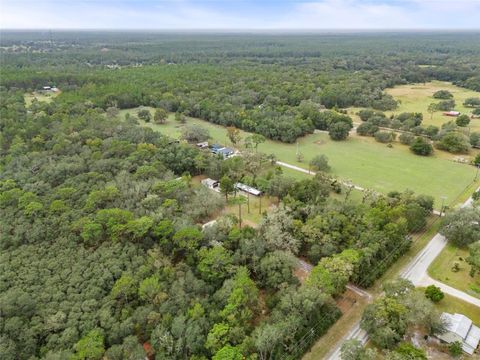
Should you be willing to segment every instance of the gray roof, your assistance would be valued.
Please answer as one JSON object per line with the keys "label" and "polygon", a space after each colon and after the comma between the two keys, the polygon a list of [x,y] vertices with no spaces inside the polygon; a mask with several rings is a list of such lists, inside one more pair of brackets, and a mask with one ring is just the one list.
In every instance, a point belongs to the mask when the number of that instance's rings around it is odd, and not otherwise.
{"label": "gray roof", "polygon": [[472,325],[472,321],[464,315],[456,313],[454,314],[447,313],[443,313],[442,316],[448,323],[447,330],[454,333],[458,335],[462,338],[465,339],[468,333],[470,328]]}
{"label": "gray roof", "polygon": [[465,315],[456,313],[452,314],[444,312],[441,316],[447,323],[446,330],[457,335],[462,339],[462,349],[469,354],[473,354],[478,345],[480,341],[480,328],[474,325],[472,321],[467,317]]}

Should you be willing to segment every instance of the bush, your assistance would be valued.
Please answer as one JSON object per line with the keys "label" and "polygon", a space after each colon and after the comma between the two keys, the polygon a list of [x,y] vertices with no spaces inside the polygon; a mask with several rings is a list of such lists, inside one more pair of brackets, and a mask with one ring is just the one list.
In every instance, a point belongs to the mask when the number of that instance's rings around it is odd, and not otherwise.
{"label": "bush", "polygon": [[470,123],[470,119],[468,115],[464,114],[458,116],[455,122],[457,126],[461,127],[465,127]]}
{"label": "bush", "polygon": [[423,120],[423,115],[422,113],[404,112],[395,117],[395,119],[403,123],[408,123],[408,127],[413,127],[417,126],[421,124]]}
{"label": "bush", "polygon": [[407,133],[403,133],[399,136],[399,140],[402,144],[407,145],[411,145],[415,139],[415,137],[413,134]]}
{"label": "bush", "polygon": [[439,132],[439,128],[436,126],[433,125],[429,125],[423,129],[423,133],[427,136],[431,138],[432,138],[438,134]]}
{"label": "bush", "polygon": [[314,170],[326,172],[330,170],[330,167],[328,163],[328,158],[324,155],[317,155],[310,161],[310,165]]}
{"label": "bush", "polygon": [[412,143],[410,146],[410,150],[417,155],[424,156],[428,156],[432,154],[433,150],[433,148],[429,141],[422,137],[417,137]]}
{"label": "bush", "polygon": [[203,142],[209,139],[210,135],[208,129],[202,127],[198,125],[192,124],[194,125],[189,125],[185,127],[182,131],[182,136],[181,134],[182,139],[183,139],[189,142]]}
{"label": "bush", "polygon": [[449,99],[453,98],[453,95],[447,90],[437,90],[433,95],[434,98],[437,99]]}
{"label": "bush", "polygon": [[428,360],[426,359],[428,359],[426,354],[424,350],[417,348],[411,344],[409,343],[401,343],[395,350],[395,352],[402,355],[402,359]]}
{"label": "bush", "polygon": [[440,111],[448,111],[452,110],[455,106],[455,102],[452,98],[451,100],[446,100],[440,101],[437,105],[436,103],[436,108]]}
{"label": "bush", "polygon": [[329,135],[331,139],[336,141],[345,140],[348,136],[351,126],[348,124],[344,122],[339,122],[333,124],[329,126]]}
{"label": "bush", "polygon": [[137,112],[138,119],[139,118],[147,122],[150,122],[151,118],[151,114],[149,110],[147,109],[142,109]]}
{"label": "bush", "polygon": [[463,105],[467,107],[480,107],[480,98],[478,97],[470,97],[472,98],[468,98],[464,101]]}
{"label": "bush", "polygon": [[396,134],[392,132],[382,131],[377,131],[374,135],[376,141],[380,142],[381,143],[390,143],[395,140]]}
{"label": "bush", "polygon": [[440,288],[434,285],[429,285],[425,290],[425,297],[436,303],[440,301],[444,298],[444,294]]}
{"label": "bush", "polygon": [[474,147],[480,147],[480,133],[478,132],[472,132],[470,135],[470,144]]}
{"label": "bush", "polygon": [[379,113],[382,114],[384,114],[370,109],[365,109],[361,110],[357,113],[361,120],[365,122],[366,121],[367,121],[375,115]]}
{"label": "bush", "polygon": [[449,345],[449,351],[452,356],[457,357],[463,354],[462,346],[461,342],[457,341],[455,341]]}
{"label": "bush", "polygon": [[476,166],[480,166],[480,153],[478,154],[477,155],[474,160],[474,165]]}
{"label": "bush", "polygon": [[362,136],[372,136],[379,130],[378,126],[374,124],[369,121],[363,123],[358,126],[356,130],[357,134],[361,135]]}
{"label": "bush", "polygon": [[471,146],[469,140],[466,136],[460,133],[451,131],[453,132],[448,132],[443,134],[439,140],[435,145],[438,149],[447,151],[453,153],[469,153]]}

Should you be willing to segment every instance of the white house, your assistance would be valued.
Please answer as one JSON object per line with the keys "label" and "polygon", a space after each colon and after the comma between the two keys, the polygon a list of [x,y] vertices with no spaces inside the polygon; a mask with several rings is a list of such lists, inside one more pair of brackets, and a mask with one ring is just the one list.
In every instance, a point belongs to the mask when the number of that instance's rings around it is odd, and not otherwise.
{"label": "white house", "polygon": [[474,353],[480,341],[480,328],[474,325],[470,319],[464,315],[456,313],[452,314],[444,312],[441,316],[447,323],[447,331],[444,333],[437,336],[441,340],[447,343],[452,343],[458,340],[462,345],[462,349],[467,353],[471,355]]}

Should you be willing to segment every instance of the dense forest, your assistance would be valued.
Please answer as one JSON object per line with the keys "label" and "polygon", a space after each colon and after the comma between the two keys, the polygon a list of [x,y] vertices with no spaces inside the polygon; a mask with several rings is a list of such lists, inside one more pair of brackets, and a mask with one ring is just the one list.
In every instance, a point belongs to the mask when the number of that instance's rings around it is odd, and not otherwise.
{"label": "dense forest", "polygon": [[397,106],[396,101],[382,90],[398,84],[427,81],[433,79],[446,80],[471,89],[480,90],[480,45],[477,33],[373,34],[353,35],[348,34],[314,35],[247,35],[241,34],[219,35],[164,34],[72,32],[46,32],[40,33],[18,32],[5,32],[0,41],[3,63],[1,85],[29,90],[39,89],[46,84],[54,84],[64,91],[59,100],[72,105],[87,99],[103,109],[113,106],[123,109],[142,105],[159,107],[228,126],[232,126],[259,133],[269,138],[289,142],[315,130],[315,119],[309,108],[371,107],[380,110],[391,110]]}
{"label": "dense forest", "polygon": [[[298,359],[342,314],[334,302],[350,282],[369,287],[411,244],[411,234],[424,228],[434,199],[418,194],[393,192],[387,196],[366,192],[360,202],[349,201],[349,191],[321,172],[305,181],[288,178],[263,154],[253,151],[226,160],[138,125],[135,115],[122,119],[109,115],[108,108],[147,105],[201,117],[210,121],[249,129],[287,142],[324,124],[313,108],[361,105],[383,109],[395,105],[382,89],[397,83],[444,77],[470,87],[477,87],[479,46],[472,35],[428,34],[414,46],[407,35],[398,35],[396,46],[387,45],[394,35],[285,36],[208,35],[186,37],[177,35],[96,33],[2,33],[0,115],[0,359],[150,359]],[[229,194],[222,196],[194,183],[191,176],[200,175],[252,184],[278,200],[278,205],[265,212],[258,227],[242,226],[237,216],[217,216]],[[63,92],[49,103],[35,101],[27,107],[23,94],[48,84],[58,86]],[[294,275],[300,257],[309,261],[315,266],[305,282]],[[459,55],[453,67],[445,49]],[[216,217],[216,222],[206,228],[201,225]],[[418,64],[437,65],[427,69]]]}

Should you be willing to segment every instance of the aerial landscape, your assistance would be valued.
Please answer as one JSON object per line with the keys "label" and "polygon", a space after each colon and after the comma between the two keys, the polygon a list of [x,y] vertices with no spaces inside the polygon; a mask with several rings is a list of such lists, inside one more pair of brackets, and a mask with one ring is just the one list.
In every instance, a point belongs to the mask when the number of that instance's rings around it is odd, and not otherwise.
{"label": "aerial landscape", "polygon": [[0,0],[0,360],[322,360],[377,360],[480,359],[480,15],[480,2],[474,0],[446,1],[388,0],[240,1],[200,0],[132,1]]}

